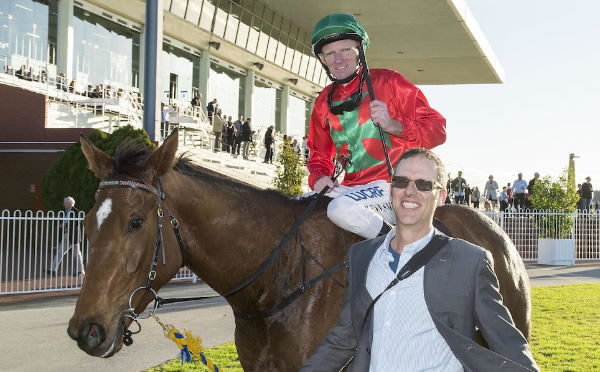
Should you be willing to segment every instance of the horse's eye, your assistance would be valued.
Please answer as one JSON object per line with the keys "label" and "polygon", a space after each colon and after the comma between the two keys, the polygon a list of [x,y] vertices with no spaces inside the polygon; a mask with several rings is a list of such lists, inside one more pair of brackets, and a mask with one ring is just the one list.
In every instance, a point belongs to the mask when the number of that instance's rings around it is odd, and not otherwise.
{"label": "horse's eye", "polygon": [[129,222],[128,228],[128,232],[133,232],[137,231],[142,227],[143,223],[143,219],[140,217],[133,217]]}

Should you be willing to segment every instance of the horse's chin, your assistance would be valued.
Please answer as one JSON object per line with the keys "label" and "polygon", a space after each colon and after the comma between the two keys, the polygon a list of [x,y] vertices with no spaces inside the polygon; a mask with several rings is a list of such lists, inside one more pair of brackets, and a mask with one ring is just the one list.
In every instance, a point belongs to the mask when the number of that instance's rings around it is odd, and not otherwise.
{"label": "horse's chin", "polygon": [[97,355],[103,358],[109,358],[116,354],[116,353],[120,351],[123,345],[123,325],[120,321],[119,324],[112,340],[102,355]]}

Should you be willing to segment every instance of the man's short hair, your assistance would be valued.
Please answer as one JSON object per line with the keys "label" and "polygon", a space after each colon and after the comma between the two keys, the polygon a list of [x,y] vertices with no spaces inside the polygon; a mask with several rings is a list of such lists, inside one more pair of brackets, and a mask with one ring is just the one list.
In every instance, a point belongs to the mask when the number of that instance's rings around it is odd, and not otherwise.
{"label": "man's short hair", "polygon": [[443,163],[439,157],[432,151],[422,147],[417,148],[413,148],[403,153],[396,164],[394,168],[394,176],[401,161],[411,157],[422,156],[433,161],[436,165],[437,169],[437,180],[441,185],[445,185],[447,181],[446,171]]}
{"label": "man's short hair", "polygon": [[72,196],[68,196],[64,198],[64,202],[68,202],[71,206],[75,206],[75,202],[74,198],[70,197]]}

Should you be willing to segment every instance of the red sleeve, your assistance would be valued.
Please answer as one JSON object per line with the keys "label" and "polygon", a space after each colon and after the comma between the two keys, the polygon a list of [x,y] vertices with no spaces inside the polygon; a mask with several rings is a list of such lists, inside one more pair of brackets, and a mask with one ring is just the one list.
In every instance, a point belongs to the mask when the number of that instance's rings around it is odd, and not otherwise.
{"label": "red sleeve", "polygon": [[446,121],[444,117],[434,109],[430,107],[422,91],[407,80],[402,76],[394,71],[386,70],[382,70],[391,75],[383,79],[387,84],[387,89],[381,91],[392,93],[387,95],[384,100],[393,104],[388,104],[388,109],[392,118],[401,122],[403,126],[403,131],[399,137],[389,136],[392,141],[396,140],[404,143],[402,152],[410,148],[417,147],[423,147],[431,149],[445,142],[446,138]]}
{"label": "red sleeve", "polygon": [[326,101],[327,92],[330,87],[328,87],[316,98],[309,125],[309,131],[307,141],[307,145],[310,150],[310,155],[307,167],[309,172],[308,183],[311,189],[314,189],[314,184],[321,176],[330,176],[333,174],[334,166],[332,159],[334,158],[336,151],[333,141],[331,137],[329,124],[326,120],[327,111],[328,109]]}

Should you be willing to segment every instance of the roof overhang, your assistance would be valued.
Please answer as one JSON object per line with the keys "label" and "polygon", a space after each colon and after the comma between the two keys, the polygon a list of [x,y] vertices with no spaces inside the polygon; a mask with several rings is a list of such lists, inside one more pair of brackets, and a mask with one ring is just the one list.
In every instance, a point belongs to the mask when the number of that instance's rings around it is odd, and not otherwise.
{"label": "roof overhang", "polygon": [[267,5],[300,27],[310,35],[316,22],[327,14],[345,12],[354,14],[367,30],[371,43],[367,55],[368,67],[394,69],[416,84],[475,84],[502,83],[504,76],[503,70],[470,11],[465,0],[346,0],[342,2],[318,0],[261,0]]}

